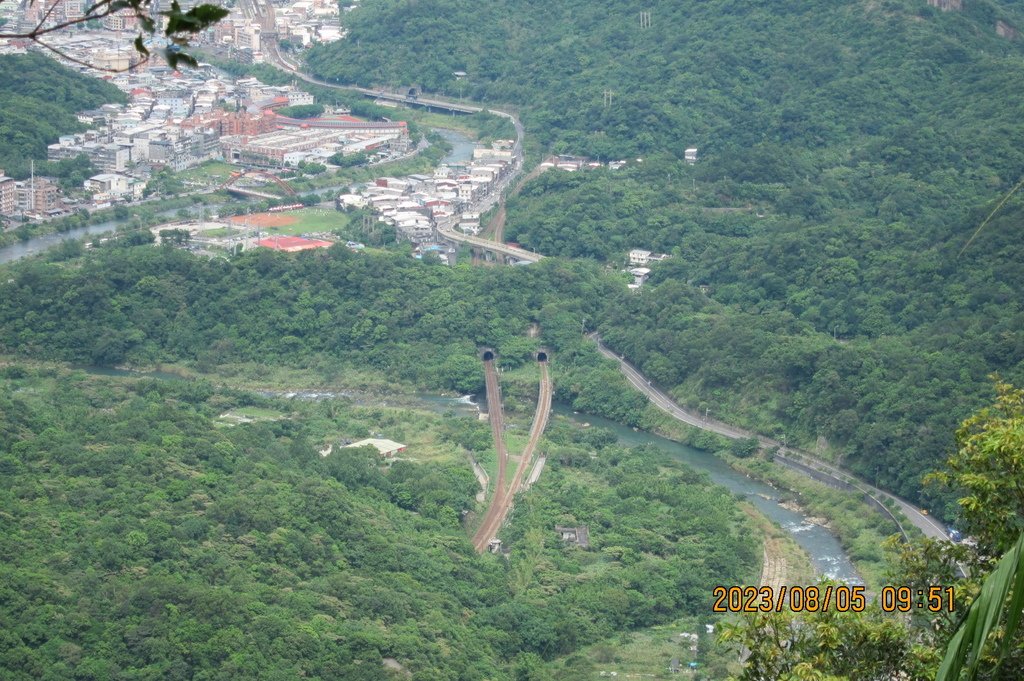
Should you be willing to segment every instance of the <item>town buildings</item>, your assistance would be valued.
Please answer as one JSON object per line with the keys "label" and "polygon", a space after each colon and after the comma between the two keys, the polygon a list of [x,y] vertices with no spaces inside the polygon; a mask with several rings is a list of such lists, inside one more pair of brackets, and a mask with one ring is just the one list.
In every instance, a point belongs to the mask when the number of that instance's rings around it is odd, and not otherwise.
{"label": "town buildings", "polygon": [[[480,201],[497,196],[502,181],[512,173],[513,160],[500,154],[496,157],[489,154],[474,154],[475,159],[466,164],[440,165],[432,175],[414,175],[403,178],[381,177],[355,191],[340,195],[336,201],[339,211],[367,207],[377,220],[394,227],[398,238],[421,245],[421,253],[430,252],[431,242],[438,239],[438,227],[457,228],[466,233],[478,233],[480,228],[480,213],[475,207]],[[441,249],[438,253],[444,262],[447,257]],[[502,142],[497,142],[493,148],[501,149]]]}
{"label": "town buildings", "polygon": [[[93,195],[93,201],[63,200],[57,185],[38,177],[34,191],[5,180],[0,205],[5,215],[46,216],[46,212],[105,206],[111,201],[134,201],[153,172],[166,168],[178,172],[213,159],[266,168],[285,168],[307,162],[328,163],[331,156],[359,153],[379,156],[405,154],[411,145],[405,122],[372,122],[335,112],[314,120],[295,120],[275,114],[274,108],[313,103],[313,95],[290,86],[269,86],[253,78],[236,79],[205,67],[180,72],[169,69],[153,51],[153,59],[113,76],[86,70],[89,75],[104,77],[128,96],[127,104],[109,104],[77,115],[88,131],[62,136],[47,148],[47,160],[56,161],[86,156],[96,173],[81,189]],[[137,53],[128,46],[120,24],[108,30],[80,30],[54,33],[53,46],[75,59],[117,70],[136,65]],[[318,0],[297,4],[304,21],[314,21],[338,10],[335,4]],[[77,0],[56,0],[53,16],[75,11]],[[25,47],[0,44],[0,53],[24,51]],[[84,70],[79,64],[64,60],[71,69]],[[200,40],[214,40],[214,31],[209,31]],[[33,12],[52,5],[52,1],[34,7]],[[238,25],[252,27],[254,23],[244,19]],[[124,181],[106,176],[124,176]]]}
{"label": "town buildings", "polygon": [[14,179],[7,177],[2,169],[0,169],[0,216],[9,217],[16,215],[17,203],[17,191]]}

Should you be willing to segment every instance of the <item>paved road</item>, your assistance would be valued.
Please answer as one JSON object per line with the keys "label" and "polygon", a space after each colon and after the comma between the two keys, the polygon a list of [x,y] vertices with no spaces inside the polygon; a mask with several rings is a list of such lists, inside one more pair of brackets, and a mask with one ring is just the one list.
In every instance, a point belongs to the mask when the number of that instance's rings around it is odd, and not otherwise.
{"label": "paved road", "polygon": [[838,480],[851,484],[861,491],[880,500],[890,499],[899,507],[906,519],[929,537],[939,539],[948,539],[944,526],[909,502],[903,499],[860,480],[850,472],[820,459],[805,451],[784,445],[778,441],[725,423],[681,407],[667,395],[656,387],[630,363],[603,345],[598,334],[594,333],[589,336],[597,342],[598,349],[601,354],[618,362],[623,373],[629,382],[648,397],[653,404],[681,422],[734,439],[756,437],[763,447],[777,447],[783,455]]}
{"label": "paved road", "polygon": [[[776,441],[712,419],[705,419],[700,414],[681,408],[666,395],[652,385],[630,364],[602,346],[598,340],[598,346],[602,353],[618,360],[623,371],[629,381],[648,396],[654,404],[682,422],[732,438],[756,437],[764,446],[779,447],[781,452],[839,480],[852,481],[859,488],[879,499],[889,499],[896,503],[910,522],[921,530],[926,536],[945,539],[947,535],[943,526],[931,517],[924,514],[910,502],[858,480],[850,473],[801,450],[787,447]],[[390,100],[471,113],[482,111],[484,107],[430,97],[411,100],[401,93],[380,91],[361,87],[340,85],[319,80],[305,74],[280,54],[275,41],[267,40],[267,53],[273,63],[308,82],[337,89],[353,91]],[[533,262],[543,257],[525,250],[458,233],[449,229],[440,229],[441,233],[447,238]],[[510,112],[493,109],[487,109],[491,113],[507,118],[513,123],[516,133],[516,142],[514,148],[514,168],[503,188],[522,172],[523,160],[522,146],[524,129],[517,116]],[[489,208],[496,199],[491,199],[484,209]],[[258,0],[250,0],[255,5]]]}
{"label": "paved road", "polygon": [[517,247],[495,242],[481,237],[476,237],[460,233],[446,226],[438,225],[438,232],[443,236],[448,239],[495,252],[521,260],[535,263],[545,256]]}
{"label": "paved road", "polygon": [[[504,203],[504,190],[522,173],[524,162],[523,149],[524,129],[517,115],[512,112],[438,98],[436,96],[409,98],[407,93],[366,88],[332,83],[315,78],[300,71],[297,65],[280,53],[275,40],[268,38],[265,42],[264,48],[269,61],[280,68],[307,82],[331,88],[357,92],[365,95],[411,105],[445,109],[466,113],[474,113],[486,110],[490,113],[508,119],[513,125],[516,137],[513,149],[512,171],[489,195],[478,200],[471,208],[472,212],[486,213],[495,203]],[[439,225],[438,230],[441,235],[450,240],[529,262],[536,262],[544,256],[519,248],[464,234],[454,229],[455,219],[449,224]],[[260,8],[268,7],[267,11],[272,11],[268,3],[257,0],[246,0],[246,7],[253,7],[246,12],[251,15],[261,16]]]}

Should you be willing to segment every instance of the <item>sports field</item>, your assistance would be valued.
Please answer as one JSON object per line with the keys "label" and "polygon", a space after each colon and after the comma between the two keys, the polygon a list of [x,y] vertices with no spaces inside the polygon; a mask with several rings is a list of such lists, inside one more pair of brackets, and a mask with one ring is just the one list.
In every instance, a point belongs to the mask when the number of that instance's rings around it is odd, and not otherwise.
{"label": "sports field", "polygon": [[288,235],[300,235],[305,233],[328,232],[347,225],[350,218],[345,214],[329,208],[312,207],[297,210],[274,213],[263,213],[235,216],[230,219],[232,223],[238,225],[248,225],[259,228],[269,234]]}

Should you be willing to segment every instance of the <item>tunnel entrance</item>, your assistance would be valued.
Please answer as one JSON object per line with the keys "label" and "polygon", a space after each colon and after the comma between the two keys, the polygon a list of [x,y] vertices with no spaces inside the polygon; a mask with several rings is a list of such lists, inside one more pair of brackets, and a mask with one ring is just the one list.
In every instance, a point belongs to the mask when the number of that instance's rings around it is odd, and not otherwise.
{"label": "tunnel entrance", "polygon": [[484,352],[482,357],[484,361],[493,361],[494,359],[494,354],[492,351],[488,350]]}
{"label": "tunnel entrance", "polygon": [[537,360],[540,362],[546,362],[548,358],[546,352],[540,351],[537,356]]}

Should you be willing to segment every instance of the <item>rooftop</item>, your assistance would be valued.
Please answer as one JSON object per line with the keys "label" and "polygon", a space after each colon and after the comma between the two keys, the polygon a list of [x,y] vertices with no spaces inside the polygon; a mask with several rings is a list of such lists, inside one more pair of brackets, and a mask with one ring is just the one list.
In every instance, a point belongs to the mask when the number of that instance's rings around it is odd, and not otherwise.
{"label": "rooftop", "polygon": [[381,455],[390,455],[404,450],[407,445],[386,439],[376,438],[369,438],[352,443],[346,447],[355,447],[372,446],[376,448]]}

